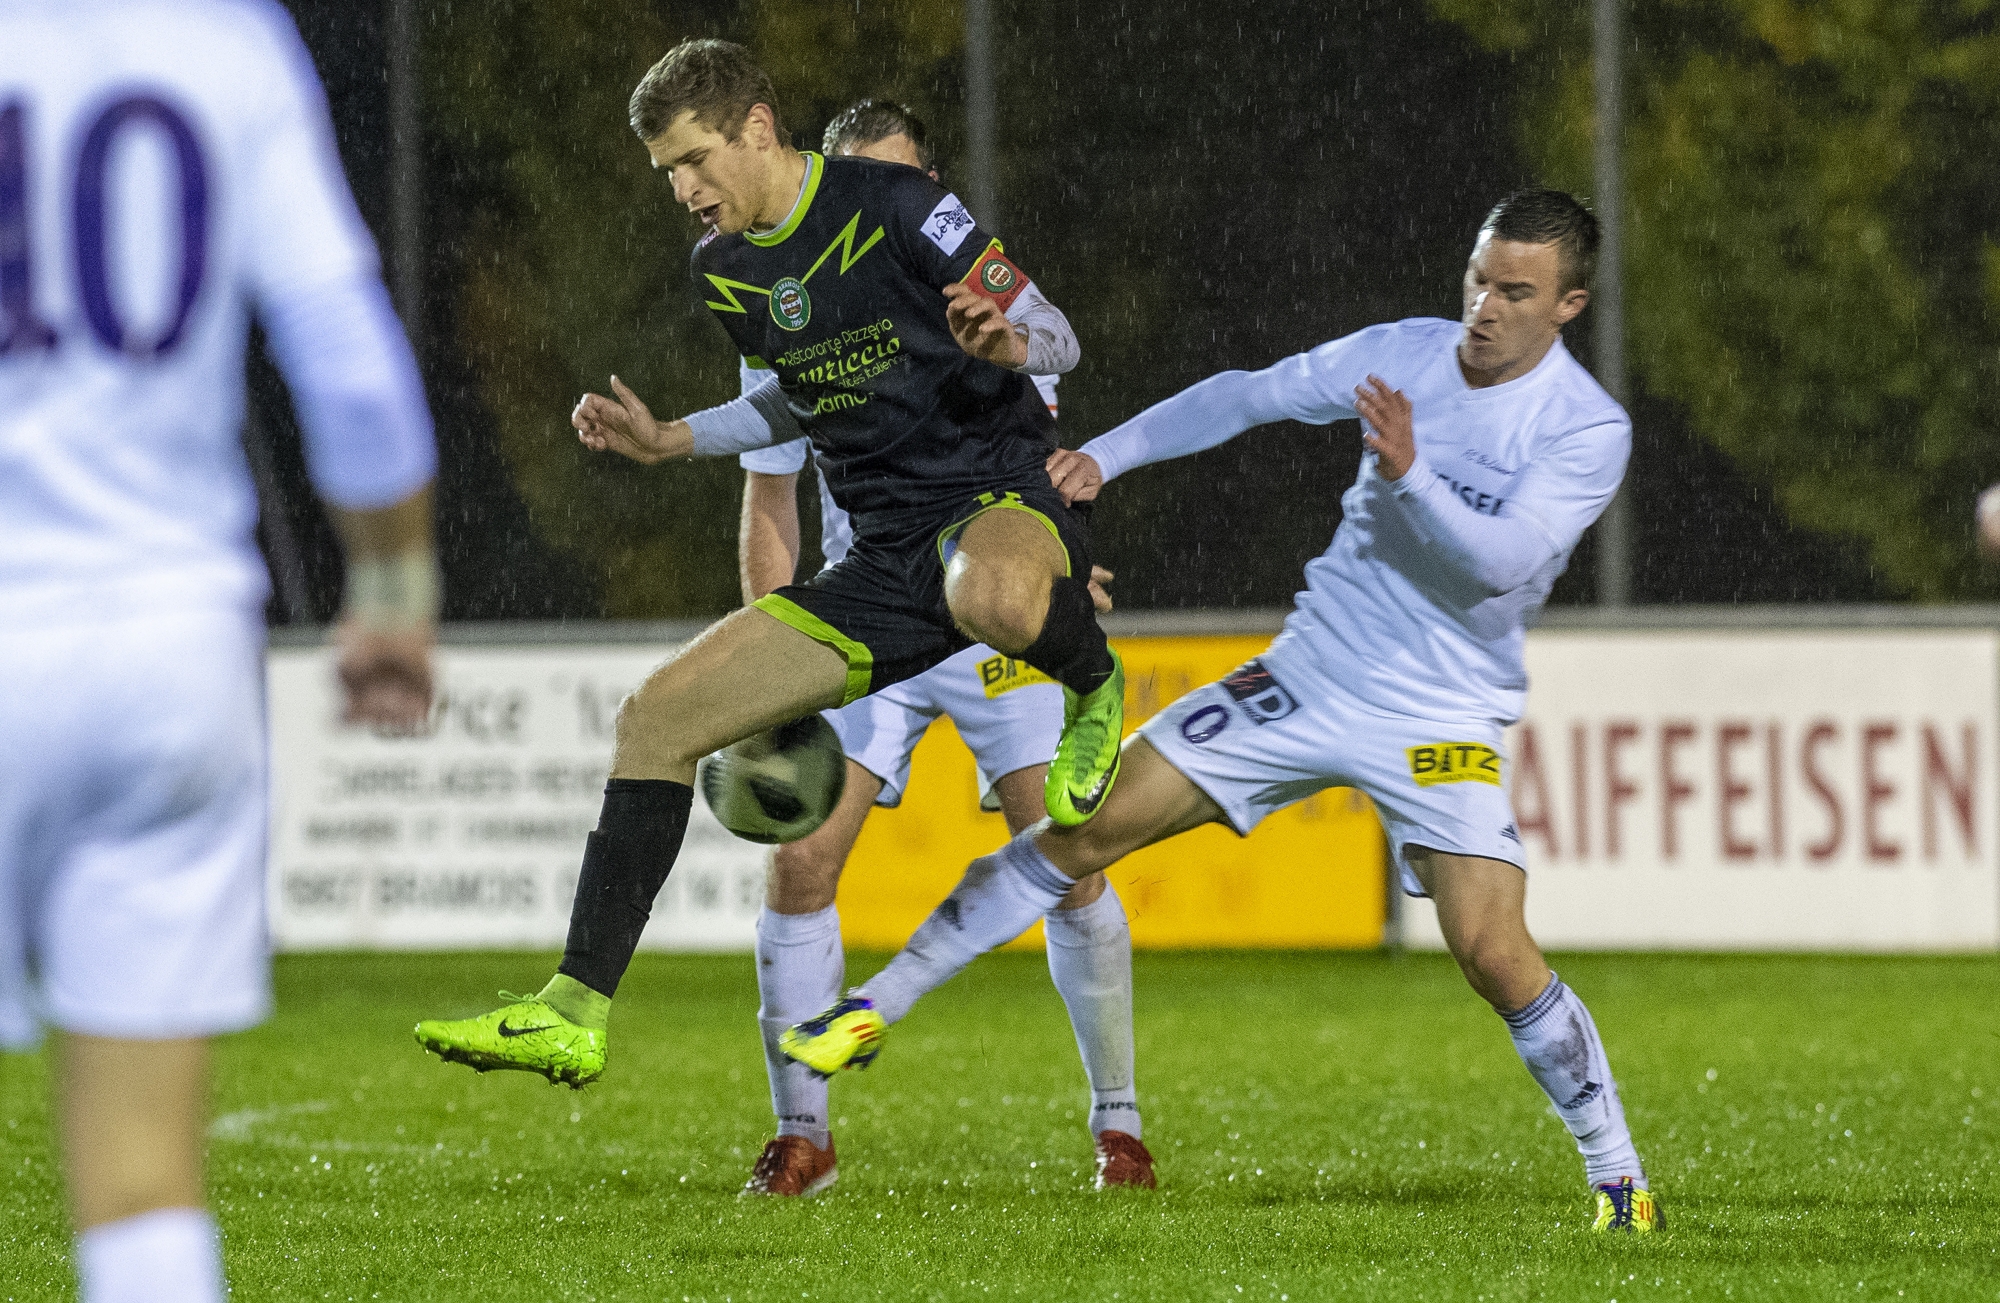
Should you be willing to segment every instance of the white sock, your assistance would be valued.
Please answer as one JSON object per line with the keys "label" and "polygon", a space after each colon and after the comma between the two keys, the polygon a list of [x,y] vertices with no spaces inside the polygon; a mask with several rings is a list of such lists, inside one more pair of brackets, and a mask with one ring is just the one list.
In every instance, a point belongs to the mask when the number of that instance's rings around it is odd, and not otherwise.
{"label": "white sock", "polygon": [[1021,835],[995,852],[973,861],[956,887],[883,970],[856,989],[855,994],[872,1000],[888,1023],[899,1021],[921,996],[943,983],[980,955],[1015,938],[1051,909],[1075,884],[1033,846],[1032,831]]}
{"label": "white sock", "polygon": [[1067,1007],[1090,1086],[1089,1130],[1093,1136],[1105,1130],[1123,1131],[1138,1139],[1143,1134],[1134,1081],[1133,999],[1130,932],[1126,914],[1114,889],[1107,884],[1102,896],[1089,905],[1074,910],[1052,910],[1046,914],[1047,957],[1052,978]]}
{"label": "white sock", "polygon": [[837,907],[829,906],[812,914],[786,915],[763,909],[757,918],[755,955],[760,999],[759,1019],[779,1136],[802,1135],[823,1150],[830,1142],[827,1081],[778,1051],[778,1038],[786,1028],[821,1013],[839,999],[845,965]]}
{"label": "white sock", "polygon": [[206,1209],[178,1207],[154,1210],[90,1228],[75,1237],[75,1257],[82,1303],[219,1303],[224,1292],[218,1227]]}
{"label": "white sock", "polygon": [[1585,1005],[1554,974],[1544,992],[1519,1011],[1503,1015],[1518,1053],[1574,1137],[1585,1162],[1587,1180],[1592,1185],[1630,1175],[1638,1187],[1646,1188],[1646,1179],[1632,1140],[1601,1038]]}

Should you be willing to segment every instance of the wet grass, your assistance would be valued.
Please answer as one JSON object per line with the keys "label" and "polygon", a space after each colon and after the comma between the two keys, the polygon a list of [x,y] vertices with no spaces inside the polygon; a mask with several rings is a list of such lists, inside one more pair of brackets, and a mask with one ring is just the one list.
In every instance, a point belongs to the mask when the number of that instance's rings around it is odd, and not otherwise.
{"label": "wet grass", "polygon": [[[222,1047],[210,1182],[239,1299],[953,1299],[1550,1300],[2000,1298],[2000,1223],[1988,1202],[2000,1176],[2000,965],[1993,960],[1569,956],[1557,962],[1603,1028],[1670,1229],[1651,1239],[1591,1237],[1579,1160],[1492,1017],[1440,956],[1144,954],[1138,959],[1140,1088],[1161,1191],[1093,1195],[1082,1082],[1063,1012],[1037,955],[989,956],[897,1027],[878,1066],[834,1085],[841,1182],[824,1198],[785,1204],[736,1197],[769,1127],[748,957],[642,957],[620,994],[609,1077],[579,1094],[516,1075],[479,1076],[425,1057],[408,1036],[416,1018],[489,1008],[495,989],[533,987],[552,961],[540,956],[325,956],[279,962],[280,1015]],[[62,1298],[70,1288],[67,1235],[49,1157],[42,1059],[19,1055],[0,1064],[0,1299]]]}

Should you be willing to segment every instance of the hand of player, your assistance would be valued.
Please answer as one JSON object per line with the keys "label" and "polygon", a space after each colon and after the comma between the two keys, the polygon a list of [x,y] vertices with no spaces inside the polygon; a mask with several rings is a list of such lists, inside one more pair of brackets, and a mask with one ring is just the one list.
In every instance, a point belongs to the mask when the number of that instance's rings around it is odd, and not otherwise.
{"label": "hand of player", "polygon": [[1364,444],[1378,455],[1377,471],[1387,480],[1396,480],[1409,470],[1416,457],[1411,403],[1401,391],[1393,390],[1380,377],[1370,374],[1365,386],[1357,386],[1355,408],[1365,422],[1363,433]]}
{"label": "hand of player", "polygon": [[421,731],[428,722],[433,700],[432,650],[436,631],[429,626],[393,632],[365,628],[351,618],[342,620],[336,628],[337,674],[344,690],[343,723],[369,727],[384,734],[405,735]]}
{"label": "hand of player", "polygon": [[1094,458],[1079,451],[1059,449],[1049,457],[1045,465],[1052,486],[1062,497],[1066,505],[1092,501],[1097,497],[1103,485],[1102,471]]}
{"label": "hand of player", "polygon": [[1115,578],[1115,574],[1102,566],[1093,565],[1087,587],[1095,609],[1100,614],[1108,613],[1113,610],[1113,601],[1105,587]]}
{"label": "hand of player", "polygon": [[944,286],[949,328],[962,350],[974,357],[1015,370],[1026,363],[1028,350],[1026,338],[1016,331],[997,302],[959,282]]}
{"label": "hand of player", "polygon": [[648,466],[669,458],[691,456],[693,449],[692,431],[680,420],[658,423],[642,400],[614,374],[610,379],[615,399],[587,393],[572,411],[571,424],[578,430],[581,443],[595,451],[614,451]]}

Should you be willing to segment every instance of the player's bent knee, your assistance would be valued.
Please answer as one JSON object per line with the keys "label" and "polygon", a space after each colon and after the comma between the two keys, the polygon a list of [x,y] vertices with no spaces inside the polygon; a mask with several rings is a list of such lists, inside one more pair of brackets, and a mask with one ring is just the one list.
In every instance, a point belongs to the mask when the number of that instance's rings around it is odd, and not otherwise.
{"label": "player's bent knee", "polygon": [[1010,585],[990,576],[970,578],[954,588],[948,596],[951,613],[957,626],[969,636],[1007,654],[1017,654],[1035,642],[1047,613],[1048,595],[1043,591],[1038,602],[1033,591],[1018,585]]}

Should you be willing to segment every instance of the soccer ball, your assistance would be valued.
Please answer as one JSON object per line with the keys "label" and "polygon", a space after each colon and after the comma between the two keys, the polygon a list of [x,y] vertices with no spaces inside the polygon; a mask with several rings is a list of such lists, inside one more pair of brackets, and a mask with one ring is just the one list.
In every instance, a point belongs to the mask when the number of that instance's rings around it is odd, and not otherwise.
{"label": "soccer ball", "polygon": [[809,835],[829,817],[843,793],[846,763],[835,730],[817,713],[740,741],[702,760],[698,782],[705,800],[720,823],[739,838],[762,844],[788,843]]}

